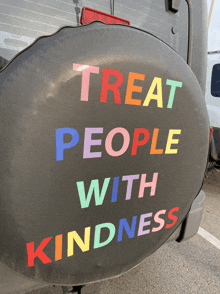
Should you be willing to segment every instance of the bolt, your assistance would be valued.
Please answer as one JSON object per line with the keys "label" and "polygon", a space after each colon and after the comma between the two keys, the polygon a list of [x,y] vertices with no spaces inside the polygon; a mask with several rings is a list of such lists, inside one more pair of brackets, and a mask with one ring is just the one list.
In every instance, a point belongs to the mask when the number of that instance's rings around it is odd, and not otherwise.
{"label": "bolt", "polygon": [[172,27],[172,29],[171,30],[173,34],[177,34],[178,32],[176,27]]}

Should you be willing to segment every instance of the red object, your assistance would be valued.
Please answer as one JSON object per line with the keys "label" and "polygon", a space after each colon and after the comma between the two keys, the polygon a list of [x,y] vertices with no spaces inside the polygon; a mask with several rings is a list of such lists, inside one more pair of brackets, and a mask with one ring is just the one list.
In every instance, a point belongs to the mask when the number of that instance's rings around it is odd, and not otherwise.
{"label": "red object", "polygon": [[128,21],[112,15],[108,14],[92,9],[85,7],[83,7],[81,13],[81,17],[80,22],[83,26],[83,24],[87,24],[91,22],[96,20],[101,21],[105,23],[123,24],[130,25],[130,22]]}
{"label": "red object", "polygon": [[178,218],[177,216],[173,215],[173,212],[175,212],[179,211],[179,207],[175,207],[169,211],[168,216],[169,219],[173,220],[173,223],[169,224],[166,225],[166,228],[171,228],[176,222]]}
{"label": "red object", "polygon": [[211,141],[211,140],[213,132],[213,127],[210,127],[210,143]]}
{"label": "red object", "polygon": [[34,242],[31,242],[26,244],[27,249],[28,263],[28,267],[30,267],[34,266],[34,261],[35,257],[37,257],[45,264],[50,263],[53,261],[42,251],[49,242],[52,238],[53,237],[49,237],[42,240],[42,241],[36,250],[35,252],[34,249]]}
{"label": "red object", "polygon": [[[147,143],[150,137],[150,134],[148,130],[143,128],[136,128],[134,132],[133,142],[132,147],[131,155],[136,155],[137,153],[137,148],[138,146],[142,146]],[[144,138],[141,140],[139,140],[139,134],[141,134],[139,133],[144,134]]]}
{"label": "red object", "polygon": [[[122,85],[123,80],[123,76],[121,72],[117,70],[113,69],[105,68],[103,70],[102,80],[101,93],[100,98],[100,102],[106,103],[107,102],[107,98],[108,90],[111,90],[114,94],[114,102],[117,104],[121,104],[121,99],[120,92],[118,88]],[[116,78],[116,82],[113,84],[109,84],[109,77],[110,75],[114,75]]]}

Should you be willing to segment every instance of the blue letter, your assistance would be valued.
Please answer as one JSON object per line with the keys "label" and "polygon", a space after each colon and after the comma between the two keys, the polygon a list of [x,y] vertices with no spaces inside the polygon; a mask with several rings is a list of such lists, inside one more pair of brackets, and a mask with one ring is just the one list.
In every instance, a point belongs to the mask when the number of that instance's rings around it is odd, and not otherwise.
{"label": "blue letter", "polygon": [[[79,139],[79,134],[75,129],[69,128],[63,128],[59,129],[55,129],[56,139],[56,161],[59,161],[64,159],[64,149],[68,149],[73,147],[78,143]],[[63,140],[63,135],[67,133],[71,135],[72,135],[72,140],[68,143],[64,143]]]}
{"label": "blue letter", "polygon": [[115,202],[117,201],[117,197],[119,182],[119,177],[114,177],[113,183],[112,196],[111,202]]}
{"label": "blue letter", "polygon": [[120,220],[119,225],[118,233],[118,237],[117,241],[121,241],[122,239],[123,231],[123,227],[125,228],[125,232],[126,231],[129,238],[133,238],[134,237],[136,224],[137,216],[134,216],[132,219],[132,221],[131,230],[128,223],[126,219],[126,218]]}

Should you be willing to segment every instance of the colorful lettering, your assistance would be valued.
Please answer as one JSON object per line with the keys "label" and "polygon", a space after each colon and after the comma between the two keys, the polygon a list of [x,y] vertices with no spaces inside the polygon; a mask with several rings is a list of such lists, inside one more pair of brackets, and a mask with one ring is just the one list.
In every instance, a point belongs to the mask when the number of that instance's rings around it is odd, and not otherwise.
{"label": "colorful lettering", "polygon": [[[131,155],[136,155],[137,153],[137,148],[138,146],[142,146],[146,144],[148,141],[150,137],[150,134],[148,130],[143,128],[137,128],[134,130],[134,134],[132,148]],[[144,134],[144,138],[143,139],[139,141],[139,136],[140,134]]]}
{"label": "colorful lettering", "polygon": [[[111,223],[107,222],[95,226],[94,235],[94,242],[93,249],[97,249],[105,246],[109,244],[113,239],[115,235],[117,226]],[[84,241],[75,230],[67,233],[67,257],[70,257],[74,255],[74,240],[83,253],[90,250],[91,227],[86,227],[84,230]],[[43,240],[34,252],[34,242],[27,243],[28,267],[34,266],[34,259],[37,257],[45,264],[52,262],[52,260],[42,251],[52,238],[50,237]],[[118,242],[122,241],[124,229],[129,239],[134,237],[135,235],[137,219],[137,215],[132,217],[131,225],[130,226],[126,218],[120,219],[119,221],[117,241]],[[150,226],[152,220],[146,220],[153,216],[152,212],[140,215],[140,218],[138,230],[137,237],[145,235],[150,233],[150,228],[145,228]],[[54,261],[58,261],[62,259],[62,243],[63,235],[61,234],[55,236],[55,259]],[[158,227],[152,228],[151,232],[157,232],[163,228],[165,224],[165,220],[160,217],[161,215],[165,215],[166,210],[161,210],[154,214],[154,221],[160,225]],[[179,210],[179,207],[173,207],[168,213],[168,218],[174,222],[165,226],[168,229],[172,227],[177,221],[178,217],[173,214],[175,212]],[[101,236],[102,232],[107,229],[109,232],[108,237],[103,241],[101,243]]]}
{"label": "colorful lettering", "polygon": [[163,149],[156,149],[157,141],[158,137],[159,129],[155,128],[153,132],[152,141],[150,152],[150,154],[163,154]]}
{"label": "colorful lettering", "polygon": [[119,225],[118,234],[118,238],[117,240],[118,242],[122,240],[123,231],[123,227],[124,228],[129,238],[133,238],[134,237],[136,224],[137,216],[133,216],[132,221],[131,229],[130,227],[126,219],[126,218],[120,220]]}
{"label": "colorful lettering", "polygon": [[74,254],[74,239],[75,241],[81,250],[83,252],[88,251],[90,246],[90,233],[91,227],[86,227],[84,233],[84,243],[83,241],[80,237],[76,231],[69,232],[68,235],[67,255],[68,258]]}
{"label": "colorful lettering", "polygon": [[[121,104],[121,99],[120,90],[118,89],[122,84],[123,80],[123,76],[121,72],[117,70],[113,69],[105,68],[103,70],[102,80],[101,93],[100,98],[100,102],[105,103],[107,102],[107,95],[109,90],[111,90],[114,94],[114,102],[117,104]],[[110,75],[112,75],[116,77],[116,82],[113,84],[109,84],[109,79]]]}
{"label": "colorful lettering", "polygon": [[[114,237],[115,233],[116,230],[114,225],[111,223],[104,223],[102,224],[96,225],[95,229],[94,244],[94,249],[95,249],[106,246],[106,245],[110,243]],[[109,235],[106,241],[100,242],[101,229],[103,228],[108,228],[109,230]]]}
{"label": "colorful lettering", "polygon": [[171,149],[171,145],[173,144],[177,144],[179,143],[179,139],[173,139],[173,135],[177,134],[181,134],[181,130],[179,129],[170,129],[169,132],[167,142],[165,153],[166,154],[176,154],[178,151],[178,149]]}
{"label": "colorful lettering", "polygon": [[55,261],[61,260],[62,258],[62,246],[63,236],[61,233],[60,235],[56,235],[55,238]]}
{"label": "colorful lettering", "polygon": [[97,179],[92,180],[91,182],[87,196],[86,198],[85,191],[84,181],[76,182],[81,206],[81,208],[87,208],[89,207],[93,192],[94,192],[95,200],[95,206],[102,205],[102,204],[104,200],[106,193],[110,180],[110,178],[105,178],[101,192],[100,194],[99,184],[99,180]]}
{"label": "colorful lettering", "polygon": [[131,199],[131,195],[133,183],[133,180],[138,179],[139,179],[139,176],[141,175],[130,175],[128,176],[124,176],[122,177],[122,181],[126,181],[126,180],[128,181],[127,188],[126,196],[126,200],[130,200]]}
{"label": "colorful lettering", "polygon": [[[117,127],[119,128],[115,128],[109,132],[106,138],[105,144],[106,152],[111,156],[112,156],[116,157],[121,155],[125,153],[129,145],[130,141],[130,136],[127,130],[123,128]],[[112,143],[113,137],[118,133],[122,134],[123,138],[124,139],[123,144],[120,150],[116,151],[114,151],[112,147]]]}
{"label": "colorful lettering", "polygon": [[94,146],[101,145],[101,140],[92,140],[92,134],[99,134],[103,133],[103,128],[85,128],[85,132],[84,147],[83,158],[94,158],[101,157],[102,153],[100,152],[91,152],[91,146]]}
{"label": "colorful lettering", "polygon": [[170,85],[171,86],[169,98],[167,106],[167,108],[172,108],[174,99],[175,92],[177,87],[181,87],[180,88],[182,87],[182,82],[180,82],[172,80],[167,79],[166,84],[166,85]]}
{"label": "colorful lettering", "polygon": [[89,66],[90,65],[73,64],[73,70],[78,71],[82,71],[82,75],[81,92],[81,101],[88,101],[89,90],[90,76],[91,73],[99,74],[99,67]]}
{"label": "colorful lettering", "polygon": [[119,177],[114,177],[113,182],[112,197],[111,202],[116,202],[117,200],[118,191],[119,181]]}
{"label": "colorful lettering", "polygon": [[147,221],[146,223],[145,219],[151,217],[152,217],[153,214],[152,213],[149,213],[141,215],[140,220],[138,234],[138,236],[148,234],[150,233],[150,229],[144,230],[145,225],[146,226],[149,226],[151,222],[152,221]]}
{"label": "colorful lettering", "polygon": [[[56,161],[60,161],[64,159],[64,151],[65,149],[69,149],[75,146],[79,141],[79,134],[77,130],[70,128],[60,128],[62,129],[57,129],[55,130],[56,138]],[[64,134],[69,134],[72,136],[72,140],[68,143],[64,143]]]}
{"label": "colorful lettering", "polygon": [[44,264],[51,263],[52,261],[43,251],[43,250],[52,238],[53,237],[49,237],[42,240],[42,241],[36,250],[35,252],[34,249],[34,242],[27,243],[26,245],[27,249],[28,267],[30,267],[34,266],[34,260],[37,256]]}
{"label": "colorful lettering", "polygon": [[145,77],[145,75],[131,72],[129,72],[128,80],[127,85],[126,95],[125,98],[125,104],[136,105],[141,105],[141,100],[139,99],[133,99],[132,97],[132,93],[135,92],[141,93],[142,91],[142,87],[134,85],[134,81],[135,79],[144,81]]}
{"label": "colorful lettering", "polygon": [[170,224],[168,224],[167,223],[166,228],[171,228],[174,224],[175,226],[175,222],[176,223],[178,218],[176,217],[178,216],[173,215],[173,212],[175,212],[179,211],[179,207],[175,207],[169,211],[168,216],[169,220],[170,219],[174,221]]}
{"label": "colorful lettering", "polygon": [[162,229],[165,223],[164,219],[163,219],[159,217],[161,214],[165,214],[166,212],[166,210],[161,210],[159,211],[155,214],[154,219],[155,222],[160,224],[158,227],[154,228],[152,228],[152,232],[156,232]]}
{"label": "colorful lettering", "polygon": [[157,182],[158,177],[158,173],[154,173],[153,176],[153,178],[152,182],[146,182],[146,174],[142,174],[141,179],[141,181],[139,191],[139,196],[137,197],[142,198],[144,195],[144,189],[148,187],[152,187],[151,188],[150,196],[154,196],[155,194]]}
{"label": "colorful lettering", "polygon": [[[157,107],[162,108],[163,108],[162,91],[162,79],[157,77],[155,77],[151,85],[145,100],[143,104],[143,106],[148,106],[151,100],[156,100],[157,102]],[[157,94],[154,94],[154,92],[157,87]]]}

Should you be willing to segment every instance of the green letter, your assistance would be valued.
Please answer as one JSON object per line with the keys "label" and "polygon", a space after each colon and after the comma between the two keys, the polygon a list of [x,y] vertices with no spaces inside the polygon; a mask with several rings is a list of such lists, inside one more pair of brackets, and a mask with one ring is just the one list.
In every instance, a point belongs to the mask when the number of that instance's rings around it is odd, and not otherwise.
{"label": "green letter", "polygon": [[180,87],[181,89],[182,85],[182,82],[180,82],[172,80],[167,79],[166,84],[171,86],[170,94],[169,96],[169,100],[167,106],[167,108],[172,108],[173,104],[174,97],[175,93],[176,87]]}
{"label": "green letter", "polygon": [[[111,223],[105,223],[97,225],[96,225],[95,229],[94,244],[94,249],[99,248],[105,246],[111,242],[114,237],[115,233],[115,226]],[[104,228],[104,227],[109,229],[110,232],[108,237],[106,241],[102,242],[100,242],[100,239],[101,229]]]}
{"label": "green letter", "polygon": [[81,205],[81,208],[88,208],[90,203],[93,192],[94,191],[95,198],[95,202],[96,206],[98,205],[102,205],[104,200],[105,196],[110,180],[110,178],[105,178],[101,192],[101,195],[100,193],[99,184],[99,180],[97,179],[92,180],[90,185],[87,197],[87,199],[85,193],[84,181],[76,182]]}

